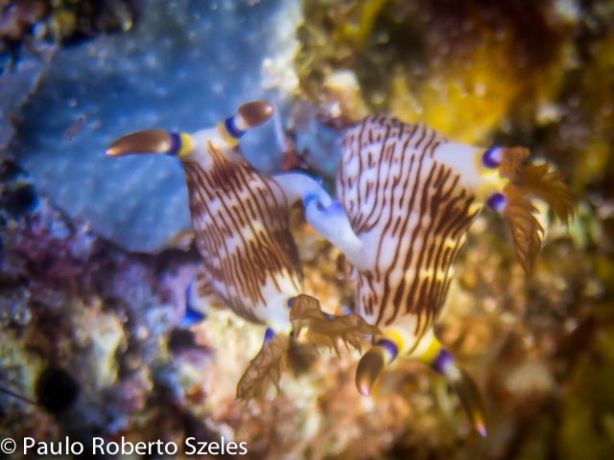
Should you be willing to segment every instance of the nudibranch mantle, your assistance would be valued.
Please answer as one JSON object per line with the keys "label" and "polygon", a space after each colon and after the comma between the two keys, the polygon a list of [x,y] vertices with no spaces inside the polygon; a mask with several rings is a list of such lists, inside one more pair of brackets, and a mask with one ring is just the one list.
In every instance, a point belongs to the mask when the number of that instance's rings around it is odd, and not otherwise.
{"label": "nudibranch mantle", "polygon": [[481,207],[473,190],[502,188],[502,182],[494,175],[483,176],[474,166],[474,157],[480,154],[479,149],[449,142],[433,130],[421,125],[408,125],[391,118],[370,118],[346,132],[342,142],[343,153],[337,176],[337,189],[340,202],[348,217],[354,232],[362,242],[361,260],[351,260],[361,267],[369,267],[358,271],[357,310],[371,324],[390,326],[406,316],[403,330],[415,330],[414,336],[404,344],[407,352],[414,347],[418,338],[426,332],[437,316],[444,301],[452,273],[452,264],[463,242],[466,230]]}
{"label": "nudibranch mantle", "polygon": [[426,362],[446,377],[458,392],[477,430],[484,435],[485,427],[475,384],[454,362],[435,337],[432,328],[442,309],[453,277],[453,264],[462,246],[471,223],[485,204],[503,214],[510,224],[517,252],[526,271],[531,269],[543,230],[535,217],[535,209],[527,197],[534,195],[547,201],[558,216],[565,221],[571,211],[571,198],[559,175],[543,165],[523,165],[529,151],[521,148],[479,148],[452,142],[426,126],[404,123],[388,116],[371,116],[345,131],[341,144],[342,153],[336,179],[338,204],[329,207],[305,205],[307,218],[321,234],[342,250],[356,269],[357,285],[354,310],[369,323],[380,328],[382,335],[374,337],[374,347],[363,356],[358,368],[356,382],[360,393],[368,394],[379,373],[398,356],[413,356]]}
{"label": "nudibranch mantle", "polygon": [[[244,161],[230,162],[222,157],[221,153],[210,144],[211,155],[187,155],[182,161],[186,175],[189,194],[189,205],[198,248],[203,257],[203,272],[216,295],[239,315],[249,320],[271,325],[275,330],[287,332],[290,327],[288,316],[288,301],[301,292],[302,278],[296,245],[290,234],[289,224],[287,219],[289,204],[281,187],[273,180],[263,176]],[[226,152],[233,157],[237,152]]]}
{"label": "nudibranch mantle", "polygon": [[356,314],[337,316],[324,314],[317,299],[302,293],[302,271],[296,245],[289,228],[289,206],[299,200],[330,207],[333,201],[317,181],[301,173],[289,173],[271,177],[260,173],[244,159],[238,145],[239,139],[246,130],[267,120],[272,115],[272,107],[262,100],[241,105],[235,115],[226,119],[215,127],[192,133],[175,133],[158,130],[143,131],[127,135],[112,143],[106,155],[117,156],[132,153],[162,153],[177,157],[182,164],[188,188],[189,206],[196,243],[203,260],[192,289],[195,304],[207,305],[212,302],[226,305],[238,315],[268,327],[261,352],[253,359],[238,385],[237,396],[245,399],[263,395],[269,383],[277,384],[285,361],[290,339],[297,340],[304,336],[307,342],[336,348],[337,339],[358,348],[362,337],[378,331]]}
{"label": "nudibranch mantle", "polygon": [[296,245],[290,233],[288,218],[289,202],[284,190],[274,179],[260,173],[245,160],[238,146],[238,141],[247,129],[260,124],[272,115],[272,107],[267,103],[257,101],[241,105],[236,115],[226,119],[213,128],[203,129],[193,133],[175,133],[158,130],[145,131],[128,135],[113,143],[106,153],[113,156],[136,151],[163,153],[177,157],[184,169],[188,190],[189,206],[196,243],[203,260],[195,286],[200,297],[216,297],[240,316],[248,320],[265,324],[280,332],[289,332],[291,327],[288,315],[288,302],[301,293],[302,274]]}

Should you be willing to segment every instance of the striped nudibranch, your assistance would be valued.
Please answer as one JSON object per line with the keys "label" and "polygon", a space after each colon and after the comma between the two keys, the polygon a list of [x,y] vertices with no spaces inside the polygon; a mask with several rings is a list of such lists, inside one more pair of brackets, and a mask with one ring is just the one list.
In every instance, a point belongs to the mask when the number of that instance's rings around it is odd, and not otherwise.
{"label": "striped nudibranch", "polygon": [[241,105],[236,114],[211,129],[205,129],[192,134],[151,130],[130,134],[112,143],[107,152],[110,157],[132,153],[165,153],[179,158],[184,169],[188,190],[190,212],[197,246],[203,260],[196,278],[195,297],[214,297],[245,319],[268,326],[263,346],[246,371],[238,386],[237,394],[241,399],[263,395],[269,382],[277,385],[288,346],[288,336],[300,337],[300,330],[306,328],[308,337],[315,343],[334,346],[337,338],[357,347],[357,338],[376,330],[356,314],[332,318],[322,312],[316,299],[302,293],[302,272],[296,245],[289,228],[289,207],[294,202],[311,196],[328,207],[333,201],[316,181],[300,173],[283,174],[272,177],[261,174],[245,160],[238,146],[238,140],[248,128],[261,124],[272,115],[272,107],[262,100]]}
{"label": "striped nudibranch", "polygon": [[571,211],[571,199],[559,176],[542,165],[523,165],[529,151],[517,148],[500,148],[482,149],[449,141],[427,126],[406,124],[390,117],[369,117],[347,130],[342,138],[342,154],[336,181],[339,202],[328,206],[306,204],[306,214],[318,231],[344,252],[356,269],[357,283],[355,309],[368,323],[379,327],[382,333],[374,338],[374,347],[361,358],[355,382],[361,394],[368,395],[379,373],[399,355],[418,357],[445,376],[457,390],[475,427],[482,435],[486,434],[484,419],[475,384],[454,362],[435,337],[432,328],[445,302],[453,275],[453,265],[473,219],[485,204],[502,213],[511,225],[517,251],[524,268],[529,271],[539,245],[541,228],[534,215],[535,209],[527,197],[532,194],[547,201],[560,218],[566,219]]}
{"label": "striped nudibranch", "polygon": [[203,167],[203,160],[189,157],[182,160],[187,180],[190,211],[198,248],[203,258],[203,267],[201,272],[206,274],[206,281],[221,300],[243,318],[260,323],[279,322],[288,324],[287,306],[288,299],[298,296],[301,290],[302,276],[296,245],[290,233],[288,219],[289,203],[281,187],[274,181],[262,175],[245,161],[228,162],[217,148],[211,145],[208,152],[209,164]]}

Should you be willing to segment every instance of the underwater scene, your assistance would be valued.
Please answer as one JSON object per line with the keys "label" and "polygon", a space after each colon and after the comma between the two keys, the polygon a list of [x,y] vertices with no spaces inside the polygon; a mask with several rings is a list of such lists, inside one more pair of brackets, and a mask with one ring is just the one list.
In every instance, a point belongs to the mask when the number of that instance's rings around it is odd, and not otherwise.
{"label": "underwater scene", "polygon": [[82,458],[171,459],[175,458],[322,459],[614,459],[614,0],[15,0],[0,0],[0,458]]}

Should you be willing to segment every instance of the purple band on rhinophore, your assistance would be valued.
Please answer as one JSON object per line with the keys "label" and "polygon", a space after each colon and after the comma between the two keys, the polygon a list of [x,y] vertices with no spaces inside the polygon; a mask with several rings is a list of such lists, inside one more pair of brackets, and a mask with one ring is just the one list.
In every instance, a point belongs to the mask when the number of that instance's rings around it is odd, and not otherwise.
{"label": "purple band on rhinophore", "polygon": [[225,125],[226,131],[233,137],[238,139],[239,138],[246,132],[243,130],[238,129],[235,124],[235,118],[234,116],[226,119],[224,123]]}
{"label": "purple band on rhinophore", "polygon": [[170,146],[168,150],[167,154],[174,156],[180,151],[181,147],[181,138],[179,134],[174,132],[170,132],[168,133],[170,140]]}
{"label": "purple band on rhinophore", "polygon": [[398,348],[394,342],[390,340],[383,338],[381,339],[380,339],[376,342],[376,346],[378,346],[382,348],[391,356],[390,361],[393,361],[397,356],[398,352]]}
{"label": "purple band on rhinophore", "polygon": [[441,374],[444,374],[446,368],[453,360],[452,356],[446,350],[442,348],[431,362],[431,367],[435,370]]}
{"label": "purple band on rhinophore", "polygon": [[264,342],[267,343],[271,341],[274,337],[275,336],[275,332],[271,328],[267,328],[265,332]]}
{"label": "purple band on rhinophore", "polygon": [[487,205],[494,210],[498,212],[502,212],[505,206],[506,202],[505,196],[501,193],[498,192],[493,194],[487,199]]}
{"label": "purple band on rhinophore", "polygon": [[498,151],[499,147],[493,146],[484,153],[482,157],[482,162],[485,167],[492,169],[494,169],[500,166],[500,160],[496,155]]}

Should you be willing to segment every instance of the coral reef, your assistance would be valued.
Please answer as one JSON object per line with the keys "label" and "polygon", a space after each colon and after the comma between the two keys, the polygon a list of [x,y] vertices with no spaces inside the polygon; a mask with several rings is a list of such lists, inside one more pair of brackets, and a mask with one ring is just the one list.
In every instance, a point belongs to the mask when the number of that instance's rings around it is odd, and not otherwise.
{"label": "coral reef", "polygon": [[[604,459],[613,457],[614,281],[614,132],[614,3],[610,1],[551,0],[546,2],[424,1],[379,0],[370,2],[317,0],[302,2],[253,1],[175,2],[110,2],[111,18],[130,18],[127,33],[97,35],[108,28],[94,21],[44,40],[37,38],[37,23],[52,28],[54,9],[20,20],[15,37],[23,43],[2,77],[0,143],[0,386],[11,393],[0,392],[0,434],[18,439],[30,435],[40,441],[70,438],[88,443],[92,436],[138,441],[198,439],[246,441],[250,458]],[[191,312],[187,292],[201,258],[193,246],[179,250],[167,241],[188,225],[187,200],[180,171],[169,158],[112,160],[103,157],[108,142],[126,132],[149,128],[197,130],[230,114],[241,101],[270,95],[280,108],[281,118],[241,143],[249,160],[264,172],[298,168],[314,172],[332,187],[340,128],[373,112],[389,113],[411,123],[424,122],[451,138],[481,145],[523,145],[561,170],[578,202],[576,214],[568,226],[551,222],[548,210],[540,220],[548,230],[531,278],[524,275],[503,221],[487,213],[478,216],[455,265],[457,275],[437,329],[438,338],[475,379],[484,397],[489,436],[485,440],[473,432],[459,401],[438,375],[419,363],[405,362],[386,373],[369,398],[359,395],[353,382],[359,353],[351,351],[308,353],[299,348],[291,350],[290,371],[282,375],[279,388],[262,401],[236,401],[236,383],[261,346],[264,329],[214,307],[204,318]],[[300,209],[291,209],[290,223],[304,270],[304,291],[317,296],[327,313],[338,314],[354,307],[354,289],[344,256],[307,226]],[[71,5],[97,2],[49,2],[80,16]],[[92,38],[74,43],[74,33]]]}
{"label": "coral reef", "polygon": [[[408,2],[383,0],[369,3],[345,2],[331,8],[323,7],[330,2],[307,2],[305,8],[306,22],[299,34],[305,52],[297,55],[300,80],[306,94],[316,97],[320,94],[318,81],[339,69],[351,70],[356,74],[365,102],[374,111],[388,111],[406,121],[422,121],[453,139],[470,142],[480,141],[494,129],[511,122],[508,117],[522,100],[523,117],[545,102],[556,92],[565,70],[572,66],[565,54],[574,36],[569,33],[571,19],[553,6],[520,1],[509,4],[477,0],[460,2],[434,1],[418,1]],[[328,37],[334,41],[336,46],[328,47]]]}

